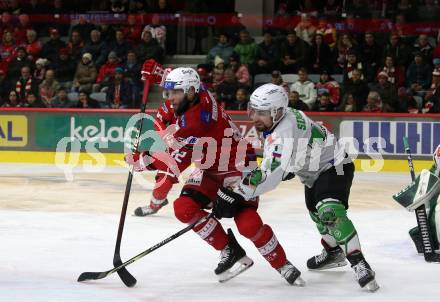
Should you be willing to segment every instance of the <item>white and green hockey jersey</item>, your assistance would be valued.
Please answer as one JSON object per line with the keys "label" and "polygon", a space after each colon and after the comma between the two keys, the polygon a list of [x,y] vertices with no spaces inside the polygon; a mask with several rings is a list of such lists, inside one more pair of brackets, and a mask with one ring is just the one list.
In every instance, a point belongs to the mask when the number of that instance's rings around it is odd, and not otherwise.
{"label": "white and green hockey jersey", "polygon": [[325,127],[316,123],[309,118],[301,111],[293,110],[289,110],[272,131],[263,134],[264,140],[264,148],[263,159],[260,167],[248,175],[235,190],[235,191],[243,196],[248,200],[272,190],[277,187],[282,180],[286,178],[289,173],[294,173],[301,181],[306,186],[310,188],[321,173],[343,162],[345,158],[345,151],[339,144],[335,136]]}

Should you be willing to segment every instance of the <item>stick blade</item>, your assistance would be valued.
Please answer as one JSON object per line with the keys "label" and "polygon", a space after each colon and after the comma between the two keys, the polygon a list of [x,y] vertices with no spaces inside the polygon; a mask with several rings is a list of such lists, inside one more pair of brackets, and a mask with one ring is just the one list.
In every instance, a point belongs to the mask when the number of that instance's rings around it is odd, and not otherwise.
{"label": "stick blade", "polygon": [[80,275],[77,281],[79,282],[91,280],[96,280],[104,278],[104,277],[108,275],[104,272],[85,272],[81,274]]}
{"label": "stick blade", "polygon": [[[123,283],[128,287],[133,287],[136,285],[137,281],[128,271],[125,267],[123,267],[117,271],[118,274]],[[116,268],[122,264],[122,261],[119,259],[114,259],[114,261],[113,263]]]}

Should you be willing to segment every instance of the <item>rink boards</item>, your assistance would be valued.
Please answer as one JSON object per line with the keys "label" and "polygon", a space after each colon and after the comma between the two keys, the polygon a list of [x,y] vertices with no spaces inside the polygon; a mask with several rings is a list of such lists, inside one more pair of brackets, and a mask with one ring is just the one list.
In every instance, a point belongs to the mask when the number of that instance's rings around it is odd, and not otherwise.
{"label": "rink boards", "polygon": [[[1,108],[0,113],[0,163],[30,163],[83,165],[114,166],[122,165],[124,146],[129,149],[134,133],[131,129],[135,126],[133,118],[137,110],[96,110],[48,109],[17,109]],[[324,125],[343,140],[355,161],[358,171],[373,172],[403,172],[408,170],[402,138],[407,135],[417,170],[430,167],[432,152],[440,142],[440,123],[437,115],[387,114],[351,113],[306,113],[315,121]],[[143,126],[146,134],[140,149],[163,149],[164,145],[153,129],[153,118],[156,110],[149,110]],[[248,119],[245,112],[230,111],[230,115],[246,139],[258,141],[258,134]]]}

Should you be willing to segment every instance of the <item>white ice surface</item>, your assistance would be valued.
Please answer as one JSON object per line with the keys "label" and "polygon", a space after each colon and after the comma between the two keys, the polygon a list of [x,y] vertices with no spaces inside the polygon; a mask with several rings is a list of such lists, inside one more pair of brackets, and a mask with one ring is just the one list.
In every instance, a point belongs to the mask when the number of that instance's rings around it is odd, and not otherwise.
{"label": "white ice surface", "polygon": [[[155,301],[265,301],[411,301],[436,300],[440,295],[440,265],[428,264],[417,254],[407,234],[408,229],[415,225],[414,215],[396,207],[353,207],[348,213],[358,229],[365,256],[375,271],[381,289],[375,293],[366,292],[357,285],[350,267],[323,272],[308,272],[305,265],[309,257],[320,252],[319,235],[305,210],[301,191],[288,189],[284,186],[282,191],[271,193],[260,206],[260,212],[265,223],[270,224],[284,247],[289,258],[302,272],[307,285],[303,288],[291,287],[268,265],[249,241],[239,235],[231,220],[221,220],[225,227],[232,226],[240,243],[255,262],[253,267],[241,275],[225,284],[218,283],[213,272],[218,260],[218,253],[191,232],[186,234],[131,265],[127,269],[139,280],[135,288],[126,288],[116,274],[95,282],[79,283],[75,280],[82,271],[104,271],[112,268],[113,252],[119,218],[120,202],[113,213],[68,211],[19,210],[1,206],[7,196],[0,196],[0,301]],[[184,227],[173,217],[172,206],[167,206],[157,216],[145,218],[127,216],[121,255],[124,261]],[[394,181],[407,182],[408,175],[383,175],[359,174],[359,181],[376,180],[378,185]],[[392,205],[392,200],[387,196],[384,202]],[[118,197],[122,200],[123,188]]]}

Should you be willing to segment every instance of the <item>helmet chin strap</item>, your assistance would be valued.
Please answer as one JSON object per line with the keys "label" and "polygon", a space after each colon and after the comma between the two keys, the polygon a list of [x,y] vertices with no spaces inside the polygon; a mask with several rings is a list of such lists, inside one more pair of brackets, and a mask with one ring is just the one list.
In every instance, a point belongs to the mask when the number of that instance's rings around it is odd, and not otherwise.
{"label": "helmet chin strap", "polygon": [[271,128],[267,131],[272,131],[279,123],[284,117],[286,112],[285,109],[283,113],[277,121],[275,121],[275,118],[278,112],[274,112],[276,113],[273,115],[271,114],[273,124]]}

